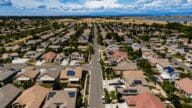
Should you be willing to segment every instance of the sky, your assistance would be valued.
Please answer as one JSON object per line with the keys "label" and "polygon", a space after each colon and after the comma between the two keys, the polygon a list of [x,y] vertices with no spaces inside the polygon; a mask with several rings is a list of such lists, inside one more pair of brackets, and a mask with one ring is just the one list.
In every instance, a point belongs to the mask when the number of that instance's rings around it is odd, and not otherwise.
{"label": "sky", "polygon": [[8,16],[6,15],[18,16],[22,15],[27,16],[32,16],[36,15],[41,16],[56,16],[81,15],[133,15],[192,15],[192,0],[0,0],[0,16]]}

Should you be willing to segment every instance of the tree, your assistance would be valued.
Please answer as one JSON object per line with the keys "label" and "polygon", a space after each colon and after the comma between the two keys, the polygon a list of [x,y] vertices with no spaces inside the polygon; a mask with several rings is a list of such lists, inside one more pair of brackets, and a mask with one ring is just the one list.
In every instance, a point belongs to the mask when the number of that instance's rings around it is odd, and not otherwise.
{"label": "tree", "polygon": [[32,87],[34,84],[32,81],[26,81],[20,84],[22,85],[19,85],[25,89]]}
{"label": "tree", "polygon": [[4,52],[6,51],[4,47],[1,47],[0,50],[0,54],[6,53]]}
{"label": "tree", "polygon": [[88,45],[87,51],[91,54],[94,53],[94,49],[92,45]]}
{"label": "tree", "polygon": [[147,59],[138,59],[137,62],[137,66],[143,70],[145,72],[147,73],[145,74],[152,75],[153,73],[152,66]]}
{"label": "tree", "polygon": [[105,96],[105,103],[111,103],[110,95],[108,91],[105,89],[104,88]]}
{"label": "tree", "polygon": [[163,81],[163,82],[162,86],[164,90],[165,90],[168,95],[169,99],[170,98],[172,97],[175,90],[176,89],[174,85],[167,80]]}

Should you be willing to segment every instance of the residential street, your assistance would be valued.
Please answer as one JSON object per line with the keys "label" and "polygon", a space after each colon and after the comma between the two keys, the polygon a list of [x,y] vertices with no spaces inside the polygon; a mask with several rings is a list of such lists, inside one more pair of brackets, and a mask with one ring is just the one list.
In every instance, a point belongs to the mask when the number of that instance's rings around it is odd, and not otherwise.
{"label": "residential street", "polygon": [[99,50],[97,42],[97,31],[95,26],[94,29],[94,48],[95,52],[92,58],[92,63],[85,67],[90,70],[91,70],[90,83],[90,90],[89,103],[89,107],[92,108],[104,108],[104,104],[102,102],[103,89],[102,80],[103,80],[102,75],[102,70],[101,66],[99,62]]}

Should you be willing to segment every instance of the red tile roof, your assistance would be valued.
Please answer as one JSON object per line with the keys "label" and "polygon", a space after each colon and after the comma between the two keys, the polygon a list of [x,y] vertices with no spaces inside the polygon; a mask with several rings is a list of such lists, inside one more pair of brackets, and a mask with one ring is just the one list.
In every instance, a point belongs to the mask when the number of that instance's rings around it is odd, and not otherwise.
{"label": "red tile roof", "polygon": [[49,52],[45,54],[44,54],[42,58],[45,60],[53,60],[57,55],[57,54],[53,52]]}
{"label": "red tile roof", "polygon": [[177,86],[184,91],[189,94],[192,94],[192,85],[191,87],[192,83],[192,80],[188,78],[184,78],[184,79],[179,80],[181,81],[176,81],[176,86]]}
{"label": "red tile roof", "polygon": [[127,96],[125,99],[129,107],[130,106],[134,106],[136,108],[165,108],[165,107],[161,102],[161,100],[157,97],[147,92],[144,92],[136,96]]}
{"label": "red tile roof", "polygon": [[122,51],[115,51],[111,54],[113,55],[108,56],[111,58],[123,60],[126,60],[128,57],[127,53]]}

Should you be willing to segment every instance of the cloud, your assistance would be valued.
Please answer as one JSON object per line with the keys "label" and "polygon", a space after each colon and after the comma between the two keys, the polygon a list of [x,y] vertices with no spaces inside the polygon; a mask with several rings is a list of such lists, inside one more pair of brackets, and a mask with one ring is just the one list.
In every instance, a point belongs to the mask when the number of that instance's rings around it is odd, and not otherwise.
{"label": "cloud", "polygon": [[28,10],[26,9],[33,10],[44,9],[50,11],[54,11],[63,13],[70,12],[95,12],[109,10],[119,12],[125,11],[126,12],[130,12],[130,10],[134,12],[135,11],[140,11],[140,12],[148,10],[171,11],[177,11],[190,10],[192,6],[192,0],[127,0],[127,2],[122,2],[122,0],[0,0],[0,7],[4,6],[11,7],[15,7],[19,9],[23,9]]}
{"label": "cloud", "polygon": [[86,1],[84,5],[85,8],[94,9],[108,9],[121,8],[122,6],[122,4],[120,4],[119,5],[118,0],[88,0],[90,1]]}
{"label": "cloud", "polygon": [[10,0],[0,0],[0,6],[11,6],[12,4]]}

